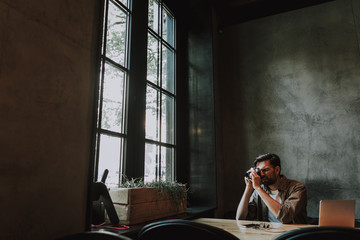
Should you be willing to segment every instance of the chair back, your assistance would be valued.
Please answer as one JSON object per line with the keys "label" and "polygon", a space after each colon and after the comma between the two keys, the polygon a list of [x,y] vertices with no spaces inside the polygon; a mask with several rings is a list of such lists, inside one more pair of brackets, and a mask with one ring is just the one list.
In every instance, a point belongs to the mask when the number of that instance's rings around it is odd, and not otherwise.
{"label": "chair back", "polygon": [[274,238],[274,240],[340,240],[360,240],[360,230],[355,228],[347,227],[335,227],[325,226],[323,227],[306,227],[298,229],[293,230],[282,234]]}
{"label": "chair back", "polygon": [[133,240],[130,238],[125,236],[110,232],[103,232],[91,231],[87,231],[89,232],[85,232],[73,234],[66,236],[63,237],[57,240]]}
{"label": "chair back", "polygon": [[165,220],[145,225],[140,231],[138,235],[138,240],[163,240],[167,239],[174,240],[186,240],[195,239],[218,240],[238,240],[238,238],[222,229],[216,227],[201,223],[195,222],[188,220]]}

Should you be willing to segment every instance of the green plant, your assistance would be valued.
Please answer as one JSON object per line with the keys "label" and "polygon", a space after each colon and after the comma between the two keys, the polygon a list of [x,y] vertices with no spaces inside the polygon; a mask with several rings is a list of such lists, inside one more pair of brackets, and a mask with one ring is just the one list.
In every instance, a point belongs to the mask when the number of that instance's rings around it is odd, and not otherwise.
{"label": "green plant", "polygon": [[186,200],[187,196],[187,192],[188,190],[185,186],[185,184],[178,183],[177,181],[160,181],[144,182],[142,178],[135,178],[137,179],[132,178],[130,179],[125,177],[123,182],[118,186],[121,188],[154,188],[158,189],[158,193],[161,194],[168,194],[168,195],[174,204],[178,207]]}

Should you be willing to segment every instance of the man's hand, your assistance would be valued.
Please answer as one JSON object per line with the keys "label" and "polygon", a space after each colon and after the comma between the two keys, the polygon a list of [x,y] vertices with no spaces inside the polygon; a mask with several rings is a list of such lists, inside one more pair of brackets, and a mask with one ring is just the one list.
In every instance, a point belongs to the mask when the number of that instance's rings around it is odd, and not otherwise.
{"label": "man's hand", "polygon": [[247,189],[252,192],[254,190],[253,186],[252,181],[251,179],[245,177],[244,180],[245,180],[246,188]]}
{"label": "man's hand", "polygon": [[[244,177],[244,179],[246,186],[245,190],[243,194],[240,202],[237,209],[236,215],[236,219],[238,219],[245,220],[247,216],[248,212],[248,205],[251,195],[254,190],[252,180],[251,178]],[[252,169],[251,169],[247,172],[251,173]]]}
{"label": "man's hand", "polygon": [[255,190],[261,188],[260,183],[261,185],[261,178],[253,168],[252,167],[250,175],[252,184],[252,186]]}

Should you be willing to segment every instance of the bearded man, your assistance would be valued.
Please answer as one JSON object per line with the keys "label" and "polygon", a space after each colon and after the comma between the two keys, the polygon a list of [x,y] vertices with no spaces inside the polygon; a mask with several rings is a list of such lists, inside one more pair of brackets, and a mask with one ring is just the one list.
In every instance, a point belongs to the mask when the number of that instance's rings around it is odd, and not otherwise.
{"label": "bearded man", "polygon": [[253,220],[275,222],[301,224],[307,224],[307,198],[306,187],[301,183],[297,181],[288,179],[283,175],[280,175],[281,168],[280,159],[276,154],[267,153],[257,157],[254,163],[255,168],[251,168],[247,173],[245,180],[246,187],[237,209],[236,219],[247,220]]}

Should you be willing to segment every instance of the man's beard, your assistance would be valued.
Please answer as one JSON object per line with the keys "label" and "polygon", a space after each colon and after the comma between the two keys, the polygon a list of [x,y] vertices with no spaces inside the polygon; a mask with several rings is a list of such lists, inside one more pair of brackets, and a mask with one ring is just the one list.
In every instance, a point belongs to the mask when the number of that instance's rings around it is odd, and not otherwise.
{"label": "man's beard", "polygon": [[276,183],[276,177],[274,176],[270,177],[271,178],[267,177],[264,177],[261,179],[263,184],[265,185],[263,186],[267,186],[272,185]]}

